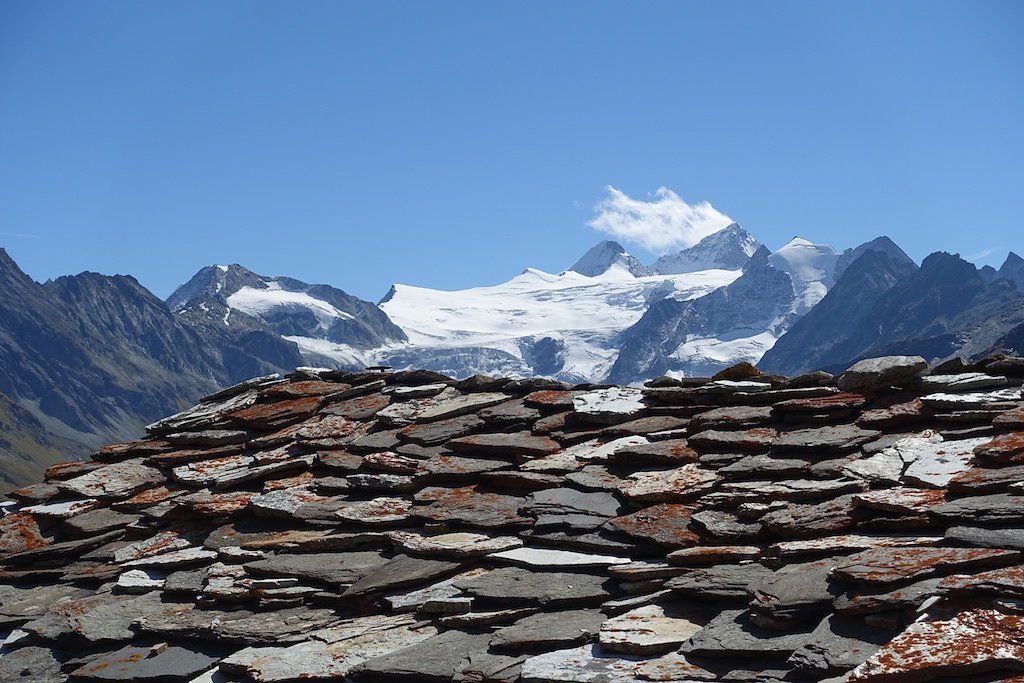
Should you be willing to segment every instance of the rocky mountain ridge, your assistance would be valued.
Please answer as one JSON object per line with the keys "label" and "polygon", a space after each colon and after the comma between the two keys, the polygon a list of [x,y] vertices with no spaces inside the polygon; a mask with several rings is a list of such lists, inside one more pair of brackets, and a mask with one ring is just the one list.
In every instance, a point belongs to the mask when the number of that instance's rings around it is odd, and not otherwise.
{"label": "rocky mountain ridge", "polygon": [[256,379],[205,397],[198,405],[149,425],[146,438],[102,448],[89,460],[50,467],[43,482],[17,491],[0,512],[0,680],[69,683],[153,680],[165,683],[344,681],[490,681],[496,683],[719,681],[732,683],[946,681],[981,683],[1018,680],[1023,673],[1024,510],[1020,486],[1024,449],[1024,358],[996,358],[930,373],[921,357],[888,357],[859,362],[837,376],[819,373],[787,379],[742,364],[708,380],[662,378],[643,388],[565,384],[546,379],[451,378],[425,371],[347,373],[314,369]]}
{"label": "rocky mountain ridge", "polygon": [[[204,392],[243,378],[310,365],[352,370],[376,364],[428,368],[452,375],[548,376],[572,383],[603,380],[632,385],[661,374],[710,375],[737,361],[757,362],[774,371],[792,373],[843,366],[862,356],[883,353],[922,353],[934,364],[954,355],[976,358],[996,351],[1019,352],[1024,341],[1024,307],[1016,285],[1022,261],[1012,252],[1001,269],[990,273],[937,255],[926,260],[925,274],[887,237],[841,252],[797,238],[771,255],[764,248],[737,270],[719,268],[664,274],[640,264],[615,243],[601,243],[580,268],[596,274],[548,273],[531,269],[501,285],[449,292],[397,285],[379,306],[326,285],[310,285],[292,278],[262,276],[237,265],[205,267],[163,303],[129,277],[84,274],[41,284],[31,281],[4,252],[0,257],[0,273],[7,297],[0,304],[0,394],[6,407],[0,418],[0,491],[38,477],[46,464],[63,455],[83,454],[100,443],[136,434],[144,422],[190,401]],[[757,241],[735,224],[677,255],[676,263],[732,267]],[[880,264],[877,253],[887,254],[890,265]]]}

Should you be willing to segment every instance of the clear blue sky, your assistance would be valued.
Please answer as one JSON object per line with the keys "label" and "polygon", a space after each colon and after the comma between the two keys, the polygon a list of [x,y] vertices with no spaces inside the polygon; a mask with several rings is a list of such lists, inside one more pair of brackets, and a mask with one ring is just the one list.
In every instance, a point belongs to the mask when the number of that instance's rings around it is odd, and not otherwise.
{"label": "clear blue sky", "polygon": [[[939,248],[999,264],[1008,250],[1024,251],[1024,2],[261,2],[146,2],[7,0],[0,4],[0,244],[37,280],[85,270],[132,274],[163,298],[205,264],[239,262],[261,273],[329,283],[376,301],[393,281],[447,289],[499,282],[530,266],[558,272],[603,237],[586,225],[609,184],[640,200],[667,186],[691,203],[707,200],[775,249],[796,234],[843,249],[885,232],[917,259]],[[646,260],[651,253],[625,245]]]}

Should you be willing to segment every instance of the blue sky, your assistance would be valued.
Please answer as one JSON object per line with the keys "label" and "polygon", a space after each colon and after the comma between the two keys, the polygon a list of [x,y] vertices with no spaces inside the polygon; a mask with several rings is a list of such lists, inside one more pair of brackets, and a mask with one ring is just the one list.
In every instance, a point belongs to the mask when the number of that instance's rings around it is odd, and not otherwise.
{"label": "blue sky", "polygon": [[[38,281],[83,270],[132,274],[163,298],[205,264],[237,262],[261,273],[329,283],[376,301],[393,281],[445,289],[497,283],[530,266],[558,272],[604,236],[587,226],[612,186],[631,200],[649,201],[664,186],[692,205],[706,200],[775,249],[795,235],[845,248],[887,233],[918,260],[940,248],[998,266],[1009,249],[1024,253],[1024,4],[1017,2],[516,2],[141,2],[7,0],[0,5],[0,244]],[[647,261],[655,256],[636,239],[626,247]]]}

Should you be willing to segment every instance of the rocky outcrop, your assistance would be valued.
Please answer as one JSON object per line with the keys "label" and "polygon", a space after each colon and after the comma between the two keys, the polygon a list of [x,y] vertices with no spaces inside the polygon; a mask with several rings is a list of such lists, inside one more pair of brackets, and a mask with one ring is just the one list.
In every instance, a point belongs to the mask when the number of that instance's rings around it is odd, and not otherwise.
{"label": "rocky outcrop", "polygon": [[990,370],[924,375],[914,359],[882,359],[852,367],[839,386],[827,376],[789,380],[737,367],[739,379],[659,380],[642,389],[475,377],[460,381],[426,372],[351,373],[313,369],[260,378],[212,394],[193,408],[150,424],[145,439],[103,447],[90,460],[51,467],[44,482],[15,492],[0,514],[0,680],[169,682],[337,680],[362,681],[837,681],[1008,680],[1024,671],[1019,602],[1024,586],[1024,516],[1020,500],[1024,434],[1023,359],[988,362]]}

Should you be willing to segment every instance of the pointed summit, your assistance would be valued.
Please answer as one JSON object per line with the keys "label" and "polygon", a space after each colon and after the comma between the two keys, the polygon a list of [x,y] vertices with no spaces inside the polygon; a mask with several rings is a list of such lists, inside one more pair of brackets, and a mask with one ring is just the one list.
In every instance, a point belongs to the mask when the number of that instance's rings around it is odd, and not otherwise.
{"label": "pointed summit", "polygon": [[741,268],[760,246],[757,240],[737,223],[733,223],[706,237],[693,246],[673,254],[660,257],[651,267],[654,272],[660,274],[681,274],[711,269],[737,270]]}
{"label": "pointed summit", "polygon": [[1005,261],[998,271],[997,276],[1008,280],[1014,284],[1019,291],[1024,292],[1024,259],[1011,251],[1008,255]]}
{"label": "pointed summit", "polygon": [[913,265],[916,269],[916,263],[896,244],[888,236],[880,236],[855,248],[846,249],[840,256],[835,265],[835,278],[837,282],[847,268],[858,258],[868,251],[878,251],[886,254],[899,263],[906,265]]}
{"label": "pointed summit", "polygon": [[617,266],[635,277],[644,277],[652,273],[618,243],[614,241],[607,240],[601,242],[590,249],[572,266],[568,269],[585,276],[594,277],[604,274],[610,269]]}
{"label": "pointed summit", "polygon": [[790,242],[773,253],[768,259],[775,268],[788,273],[791,277],[797,298],[797,311],[801,316],[808,311],[823,298],[828,290],[835,283],[835,268],[839,255],[830,245],[819,245],[799,237],[794,237]]}

